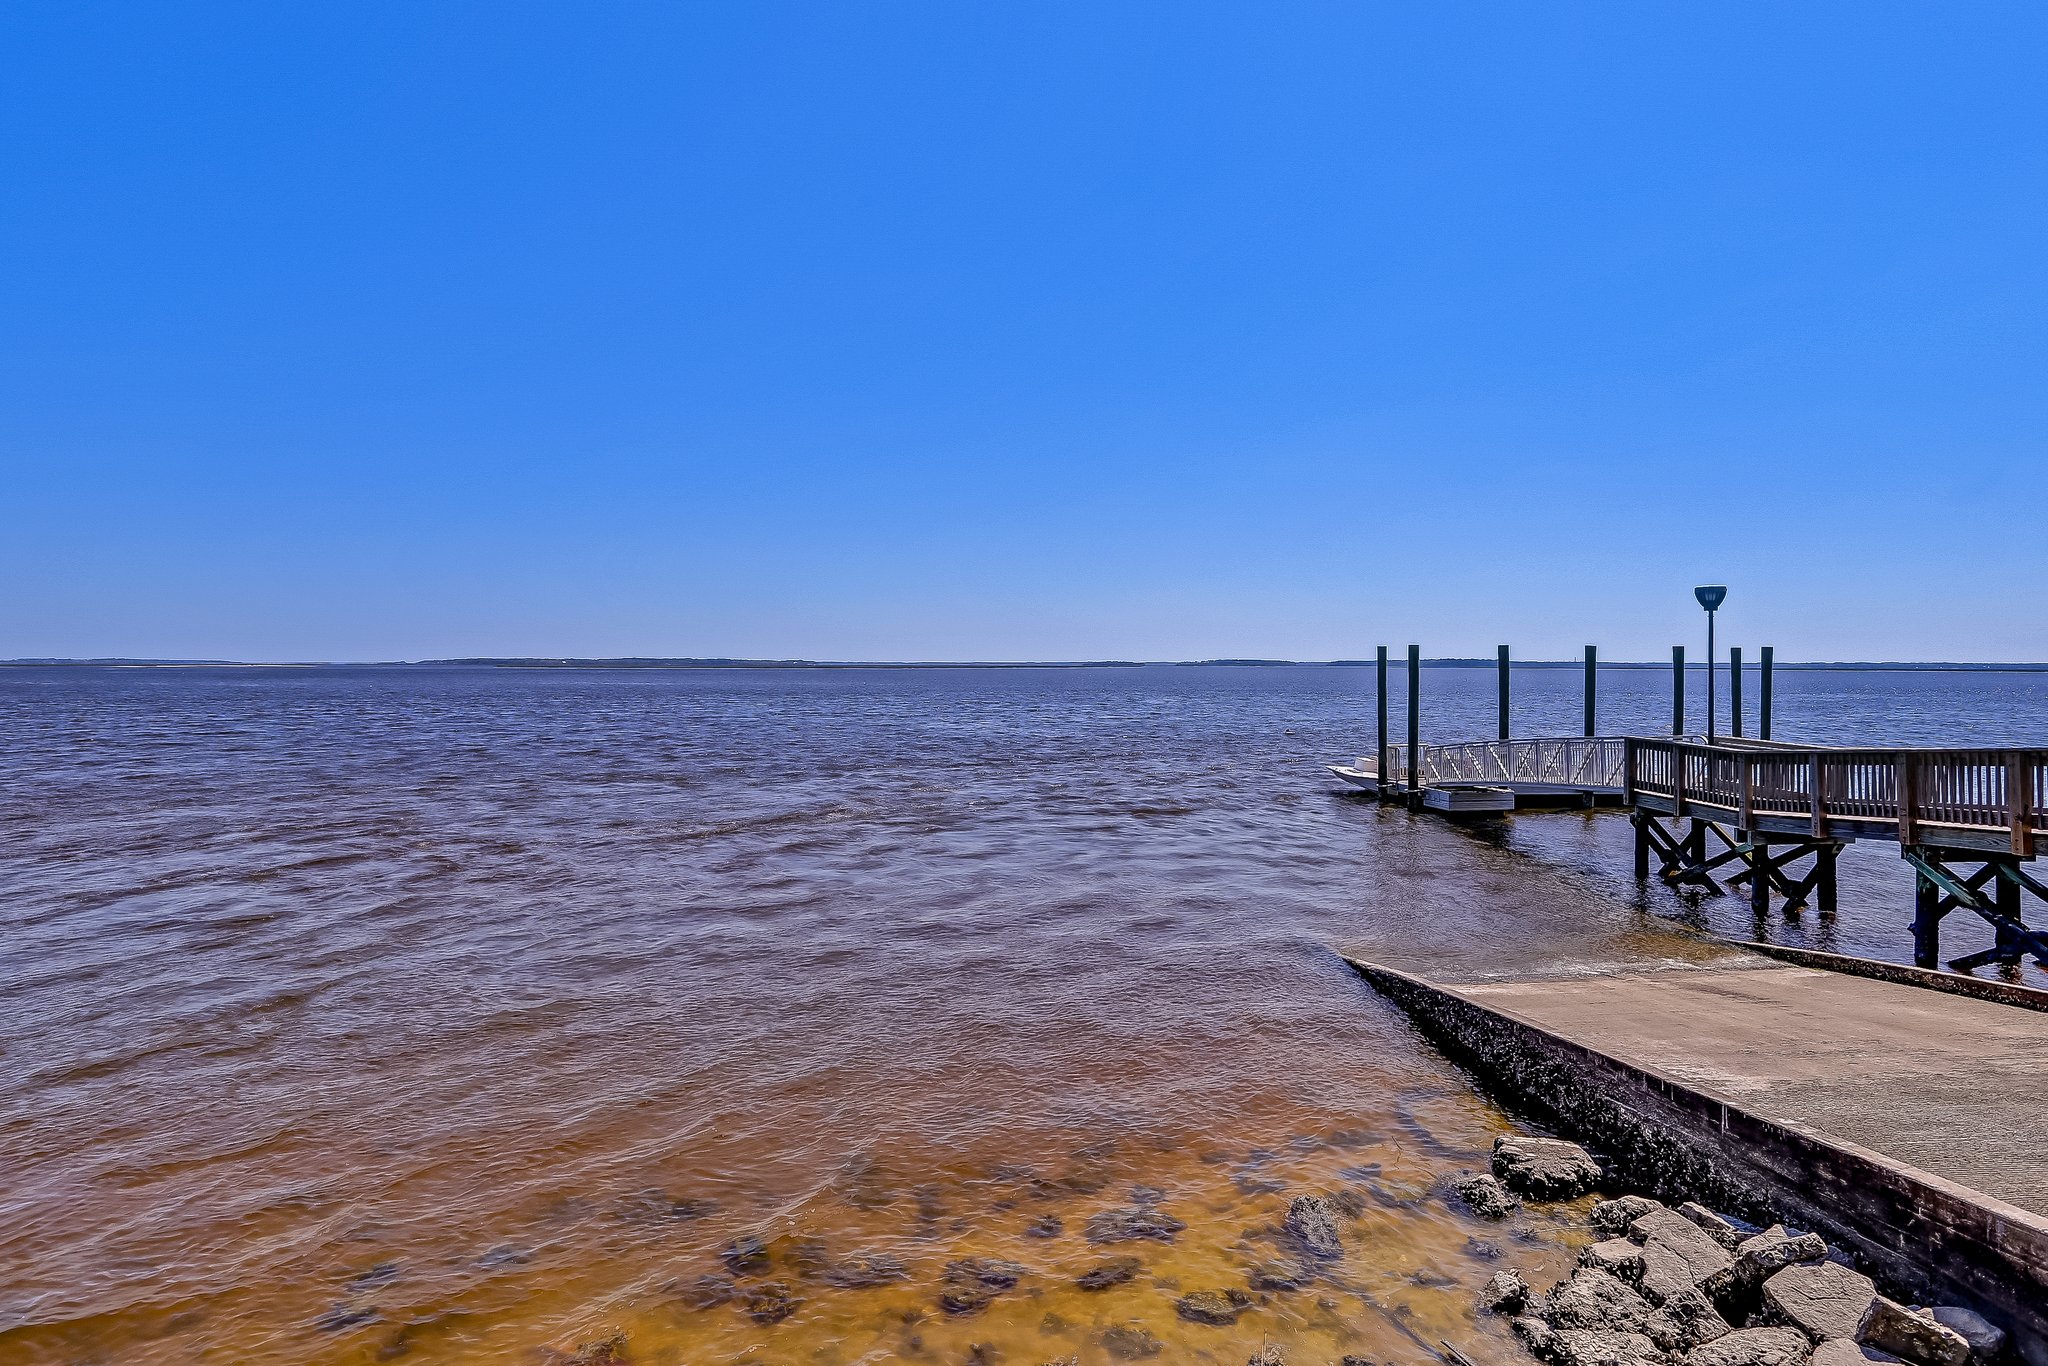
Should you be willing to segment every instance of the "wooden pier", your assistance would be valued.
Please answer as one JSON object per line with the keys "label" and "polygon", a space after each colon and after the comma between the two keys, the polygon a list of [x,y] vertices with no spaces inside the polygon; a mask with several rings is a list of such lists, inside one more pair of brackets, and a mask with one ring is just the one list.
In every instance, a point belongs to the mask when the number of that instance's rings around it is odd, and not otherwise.
{"label": "wooden pier", "polygon": [[1673,736],[1657,738],[1597,736],[1596,651],[1585,653],[1584,736],[1511,738],[1510,659],[1505,645],[1497,653],[1500,736],[1497,740],[1425,745],[1421,740],[1420,649],[1407,651],[1407,743],[1395,743],[1388,733],[1388,649],[1378,649],[1378,742],[1375,754],[1329,770],[1354,788],[1448,815],[1491,815],[1529,806],[1625,804],[1635,829],[1634,873],[1646,880],[1653,857],[1664,880],[1717,894],[1746,882],[1754,909],[1762,915],[1775,892],[1790,912],[1813,903],[1823,916],[1836,912],[1838,854],[1852,840],[1895,842],[1915,877],[1914,961],[1925,968],[1939,965],[1941,922],[1954,910],[1976,914],[1994,931],[1990,948],[1951,960],[1957,970],[2017,963],[2029,956],[2048,968],[2048,932],[2029,927],[2022,911],[2028,897],[2048,903],[2048,884],[2023,868],[2048,838],[2048,749],[1847,748],[1794,745],[1771,740],[1773,649],[1761,650],[1759,738],[1743,737],[1741,651],[1730,651],[1732,737],[1685,735],[1684,651],[1673,648]]}
{"label": "wooden pier", "polygon": [[[1708,744],[1633,738],[1625,741],[1624,794],[1635,828],[1635,874],[1646,878],[1653,854],[1666,880],[1718,889],[1717,870],[1734,863],[1728,883],[1746,882],[1759,909],[1775,889],[1794,908],[1813,898],[1822,914],[1834,912],[1836,855],[1849,840],[1896,842],[1916,877],[1915,958],[1924,967],[1938,963],[1941,921],[1955,909],[1973,912],[1993,927],[1994,945],[1951,964],[1962,970],[2032,957],[2048,967],[2048,935],[2025,925],[2021,909],[2026,895],[2048,902],[2048,887],[2022,867],[2048,838],[2048,750],[1822,748],[1737,740]],[[1813,860],[1803,874],[1791,871],[1805,857]]]}

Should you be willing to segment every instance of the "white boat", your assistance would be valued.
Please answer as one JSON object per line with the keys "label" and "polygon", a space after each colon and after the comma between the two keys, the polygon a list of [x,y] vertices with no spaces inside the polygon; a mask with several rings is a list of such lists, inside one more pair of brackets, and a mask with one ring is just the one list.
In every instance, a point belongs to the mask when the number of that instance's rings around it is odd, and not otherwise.
{"label": "white boat", "polygon": [[1327,765],[1328,771],[1348,785],[1370,792],[1376,793],[1381,789],[1376,758],[1360,757],[1351,765]]}

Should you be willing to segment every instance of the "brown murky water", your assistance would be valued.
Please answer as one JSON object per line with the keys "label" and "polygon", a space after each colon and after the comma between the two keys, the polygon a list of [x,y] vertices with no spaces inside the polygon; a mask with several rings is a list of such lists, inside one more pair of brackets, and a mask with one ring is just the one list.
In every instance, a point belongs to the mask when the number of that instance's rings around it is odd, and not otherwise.
{"label": "brown murky water", "polygon": [[[0,1359],[10,1363],[541,1362],[575,1354],[651,1363],[1165,1359],[1238,1362],[1267,1342],[1300,1361],[1424,1362],[1445,1338],[1483,1364],[1521,1356],[1473,1293],[1501,1265],[1549,1275],[1581,1239],[1569,1209],[1487,1224],[1443,1199],[1441,1184],[1513,1126],[1342,965],[1337,947],[1453,972],[1708,956],[1673,920],[1708,913],[1632,890],[1615,821],[1574,815],[1469,832],[1338,796],[1318,765],[1361,747],[1371,674],[1344,669],[644,674],[357,670],[0,671],[8,747],[0,819]],[[1298,1289],[1252,1289],[1256,1268],[1286,1259],[1276,1225],[1295,1194],[1323,1193],[1345,1212],[1346,1258]],[[1186,1226],[1170,1241],[1094,1242],[1090,1218],[1114,1209],[1154,1210]],[[1232,1327],[1185,1321],[1174,1301],[1199,1289],[1244,1291],[1253,1301]],[[965,1258],[1000,1259],[987,1300],[958,1294]],[[1844,916],[1826,935],[1891,939],[1887,921]],[[1077,1278],[1130,1257],[1129,1279],[1090,1291]]]}

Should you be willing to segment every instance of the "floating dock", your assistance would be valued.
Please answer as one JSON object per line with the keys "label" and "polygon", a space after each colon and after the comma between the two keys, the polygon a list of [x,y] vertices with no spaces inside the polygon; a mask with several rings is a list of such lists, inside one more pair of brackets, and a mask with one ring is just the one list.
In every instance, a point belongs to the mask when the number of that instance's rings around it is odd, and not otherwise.
{"label": "floating dock", "polygon": [[2008,1329],[2029,1366],[2048,1366],[2048,1171],[2041,1147],[2048,1108],[2048,1011],[1893,981],[1737,957],[1728,966],[1576,977],[1441,983],[1354,958],[1351,965],[1490,1088],[1612,1154],[1630,1182],[1671,1199],[1696,1199],[1822,1231],[1881,1278],[1927,1302],[1967,1304]]}

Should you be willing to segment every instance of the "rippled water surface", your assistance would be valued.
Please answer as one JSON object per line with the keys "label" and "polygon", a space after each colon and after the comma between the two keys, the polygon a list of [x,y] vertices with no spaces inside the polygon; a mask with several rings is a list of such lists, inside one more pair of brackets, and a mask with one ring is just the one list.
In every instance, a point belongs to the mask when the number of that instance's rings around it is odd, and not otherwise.
{"label": "rippled water surface", "polygon": [[[370,669],[0,670],[0,1358],[10,1362],[286,1362],[627,1360],[646,1363],[1111,1360],[1159,1344],[1161,1359],[1236,1362],[1267,1341],[1301,1361],[1422,1362],[1446,1338],[1483,1363],[1521,1358],[1472,1293],[1501,1264],[1542,1276],[1573,1256],[1572,1209],[1487,1225],[1443,1200],[1439,1185],[1513,1126],[1344,967],[1339,949],[1446,973],[1585,970],[1634,961],[1708,962],[1701,926],[1901,956],[1908,897],[1893,854],[1860,846],[1845,863],[1845,910],[1832,922],[1751,924],[1745,904],[1685,902],[1629,881],[1626,824],[1610,814],[1527,816],[1466,829],[1340,794],[1320,765],[1371,749],[1370,669],[646,672]],[[1781,738],[2044,743],[2043,676],[1780,674]],[[1178,1294],[1236,1287],[1283,1250],[1274,1230],[1292,1194],[1325,1193],[1345,1210],[1346,1259],[1305,1289],[1263,1292],[1231,1328],[1177,1318]],[[1428,671],[1429,737],[1468,738],[1491,730],[1491,673]],[[1664,728],[1668,675],[1604,675],[1603,730]],[[1517,677],[1526,731],[1575,730],[1577,676],[1533,670]],[[1089,1219],[1111,1209],[1157,1210],[1187,1226],[1172,1242],[1092,1243]],[[941,1305],[964,1257],[1014,1261],[1017,1283],[964,1314]],[[1139,1264],[1123,1284],[1083,1291],[1076,1276],[1127,1255]]]}

